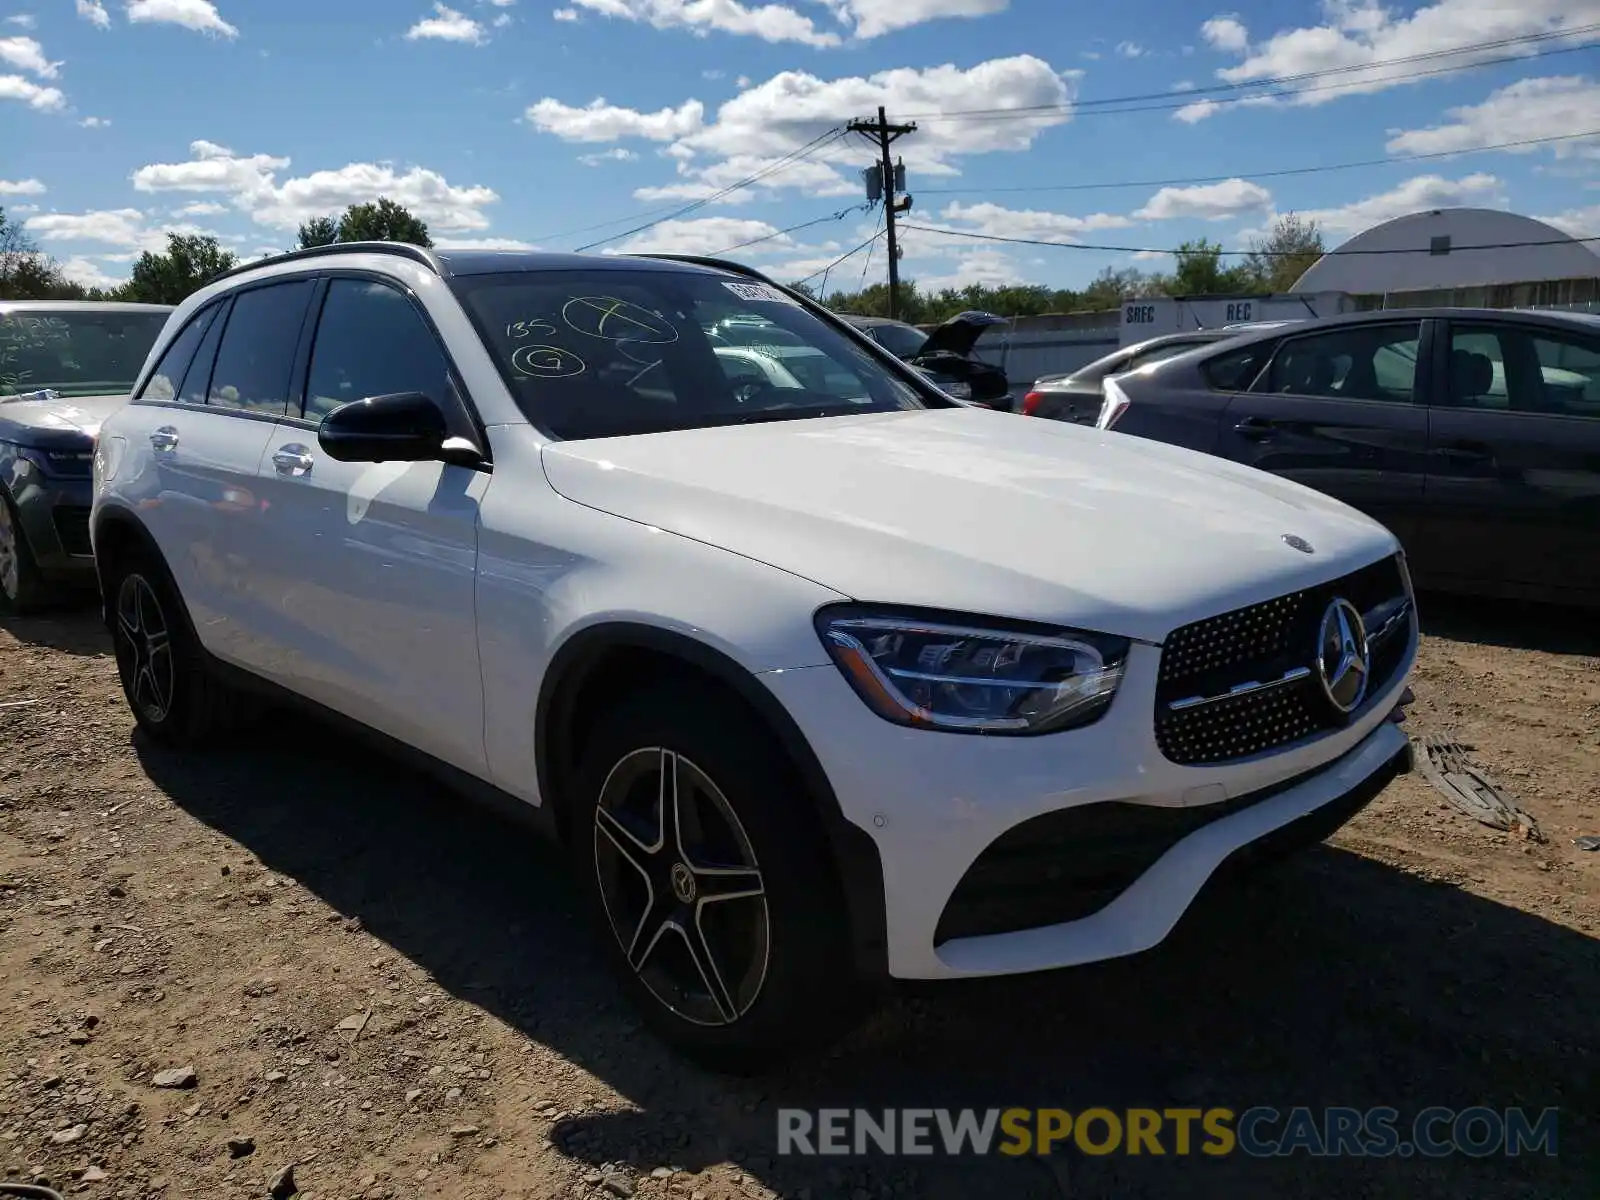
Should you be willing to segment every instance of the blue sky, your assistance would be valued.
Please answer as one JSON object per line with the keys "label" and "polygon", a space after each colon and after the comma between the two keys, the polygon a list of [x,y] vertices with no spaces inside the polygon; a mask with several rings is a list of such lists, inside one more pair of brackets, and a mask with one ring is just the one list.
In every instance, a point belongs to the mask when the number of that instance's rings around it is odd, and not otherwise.
{"label": "blue sky", "polygon": [[[1455,204],[1513,209],[1581,235],[1600,234],[1600,137],[1566,137],[1600,130],[1600,0],[1442,0],[1422,5],[1354,0],[1194,3],[1164,0],[555,0],[0,0],[0,205],[84,282],[114,282],[169,230],[213,232],[244,257],[290,247],[298,222],[385,193],[425,218],[439,244],[574,247],[609,236],[604,248],[713,252],[762,237],[738,254],[791,280],[815,272],[873,234],[877,215],[857,209],[869,147],[851,136],[792,153],[879,104],[920,126],[902,142],[917,225],[1054,243],[1033,247],[909,231],[903,272],[932,285],[1016,281],[1080,287],[1105,266],[1164,267],[1161,256],[1069,248],[1087,243],[1159,250],[1202,235],[1236,248],[1289,209],[1317,217],[1335,242],[1392,215]],[[883,277],[880,245],[833,268],[829,288]],[[1278,177],[1258,173],[1367,160],[1379,165]],[[710,201],[639,234],[615,236],[698,201]],[[1157,187],[1147,181],[1215,177],[1218,182]],[[777,230],[844,212],[786,235]]]}

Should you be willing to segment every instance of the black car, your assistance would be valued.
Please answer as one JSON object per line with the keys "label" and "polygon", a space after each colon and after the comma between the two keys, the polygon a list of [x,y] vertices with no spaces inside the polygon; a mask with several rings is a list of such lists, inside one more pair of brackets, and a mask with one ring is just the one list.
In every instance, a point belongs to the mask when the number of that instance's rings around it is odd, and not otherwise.
{"label": "black car", "polygon": [[907,323],[880,317],[839,314],[840,319],[857,328],[893,354],[920,370],[943,390],[961,400],[1004,411],[1012,410],[1013,400],[1004,370],[975,356],[975,345],[986,329],[1007,322],[1005,318],[989,313],[971,311],[962,313],[927,333]]}
{"label": "black car", "polygon": [[1245,330],[1270,327],[1264,324],[1201,329],[1157,336],[1118,349],[1070,373],[1041,376],[1024,396],[1020,412],[1026,415],[1093,426],[1100,412],[1103,382],[1107,377],[1136,369],[1191,350],[1235,337]]}
{"label": "black car", "polygon": [[95,438],[102,420],[121,405],[172,309],[164,306],[109,302],[0,302],[0,611],[27,609],[47,601],[61,584],[92,584],[94,576],[88,529]]}
{"label": "black car", "polygon": [[1348,502],[1383,522],[1401,539],[1418,587],[1600,605],[1600,317],[1573,313],[1463,309],[1403,309],[1344,315],[1248,334],[1106,381],[1099,427],[1202,450],[1295,480]]}

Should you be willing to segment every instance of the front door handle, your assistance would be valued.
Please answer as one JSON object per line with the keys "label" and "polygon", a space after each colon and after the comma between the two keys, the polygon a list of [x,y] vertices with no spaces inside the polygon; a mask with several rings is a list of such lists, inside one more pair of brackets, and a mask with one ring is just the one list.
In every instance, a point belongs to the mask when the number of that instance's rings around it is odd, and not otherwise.
{"label": "front door handle", "polygon": [[1273,424],[1268,419],[1257,417],[1247,417],[1237,423],[1234,427],[1235,432],[1247,438],[1254,440],[1262,440],[1270,436],[1274,430]]}
{"label": "front door handle", "polygon": [[279,448],[273,455],[273,463],[278,473],[284,475],[304,475],[312,470],[314,460],[306,447],[296,444],[292,444]]}
{"label": "front door handle", "polygon": [[1441,443],[1434,448],[1433,453],[1437,456],[1467,462],[1482,462],[1490,460],[1492,456],[1490,448],[1484,443],[1468,440],[1456,440]]}
{"label": "front door handle", "polygon": [[179,435],[177,429],[171,426],[163,426],[152,432],[149,436],[149,443],[155,451],[162,452],[173,451],[179,444]]}

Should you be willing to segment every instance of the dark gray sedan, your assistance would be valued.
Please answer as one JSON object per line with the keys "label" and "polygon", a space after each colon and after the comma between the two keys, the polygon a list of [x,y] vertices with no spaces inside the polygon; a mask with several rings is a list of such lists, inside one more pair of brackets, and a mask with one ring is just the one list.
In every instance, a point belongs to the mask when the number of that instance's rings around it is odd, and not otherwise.
{"label": "dark gray sedan", "polygon": [[1287,477],[1342,499],[1385,523],[1402,540],[1418,587],[1600,605],[1600,317],[1570,313],[1461,309],[1402,309],[1353,314],[1250,333],[1105,380],[1098,427],[1202,450]]}
{"label": "dark gray sedan", "polygon": [[108,302],[0,302],[0,609],[24,610],[45,603],[59,586],[91,583],[94,577],[88,530],[94,441],[103,419],[122,404],[171,310],[168,306]]}

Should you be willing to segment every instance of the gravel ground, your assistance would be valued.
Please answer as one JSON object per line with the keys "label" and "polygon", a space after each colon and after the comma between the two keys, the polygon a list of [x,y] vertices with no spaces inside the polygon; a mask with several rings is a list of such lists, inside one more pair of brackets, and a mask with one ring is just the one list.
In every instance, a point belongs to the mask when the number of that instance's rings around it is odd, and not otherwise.
{"label": "gravel ground", "polygon": [[[1600,647],[1591,616],[1431,601],[1412,730],[1456,734],[1542,824],[1544,844],[1496,833],[1452,812],[1417,775],[1399,781],[1333,842],[1260,877],[1215,886],[1159,950],[1134,959],[1045,976],[903,991],[831,1057],[779,1077],[735,1082],[703,1074],[667,1054],[633,1022],[601,968],[556,854],[526,834],[304,721],[268,713],[236,749],[179,760],[135,738],[102,633],[90,613],[0,622],[0,1168],[75,1193],[119,1198],[258,1197],[408,1197],[939,1197],[1165,1196],[1590,1197],[1600,1194],[1600,854],[1579,852],[1571,838],[1600,831]],[[1393,1105],[1407,1115],[1427,1105],[1562,1107],[1558,1158],[1277,1160],[1174,1158],[776,1160],[774,1110],[781,1106],[1175,1106]]]}

